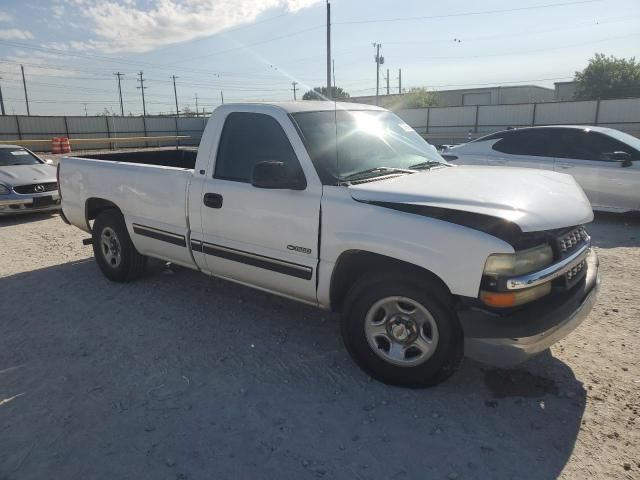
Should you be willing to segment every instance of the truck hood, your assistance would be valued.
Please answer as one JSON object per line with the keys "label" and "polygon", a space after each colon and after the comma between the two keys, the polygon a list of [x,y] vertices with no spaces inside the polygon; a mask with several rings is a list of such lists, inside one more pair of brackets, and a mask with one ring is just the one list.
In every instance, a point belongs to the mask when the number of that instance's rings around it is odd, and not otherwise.
{"label": "truck hood", "polygon": [[593,220],[593,213],[589,202],[581,188],[571,176],[550,171],[508,167],[455,166],[434,169],[378,181],[348,186],[351,197],[357,201],[425,206],[468,212],[504,219],[515,224],[524,232],[543,231],[587,223]]}
{"label": "truck hood", "polygon": [[35,164],[33,165],[20,165],[0,166],[0,182],[14,186],[27,185],[37,183],[56,182],[56,169],[52,166],[44,164]]}

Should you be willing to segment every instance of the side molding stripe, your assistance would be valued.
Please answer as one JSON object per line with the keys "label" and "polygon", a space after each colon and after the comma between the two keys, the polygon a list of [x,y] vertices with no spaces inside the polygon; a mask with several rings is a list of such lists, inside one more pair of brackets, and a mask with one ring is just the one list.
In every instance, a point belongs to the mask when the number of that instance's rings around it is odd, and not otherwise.
{"label": "side molding stripe", "polygon": [[196,251],[209,255],[264,269],[306,280],[310,280],[313,275],[313,268],[264,256],[230,248],[203,242],[191,239],[191,248]]}
{"label": "side molding stripe", "polygon": [[184,236],[170,232],[158,229],[137,224],[133,224],[133,229],[136,234],[172,244],[183,247],[186,247],[186,241]]}

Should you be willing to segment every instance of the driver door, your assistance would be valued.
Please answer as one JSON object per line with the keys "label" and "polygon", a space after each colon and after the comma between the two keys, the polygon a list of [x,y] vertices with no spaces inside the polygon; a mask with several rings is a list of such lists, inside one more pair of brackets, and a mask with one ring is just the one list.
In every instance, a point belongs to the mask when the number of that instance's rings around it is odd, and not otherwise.
{"label": "driver door", "polygon": [[303,190],[256,188],[251,183],[253,169],[257,163],[265,161],[283,162],[290,170],[302,170],[297,155],[308,155],[287,115],[279,119],[269,114],[252,112],[232,112],[226,118],[217,150],[214,164],[203,183],[201,212],[202,238],[196,239],[194,250],[201,249],[206,259],[207,268],[212,274],[310,302],[316,302],[316,270],[318,259],[318,242],[321,184],[305,172],[307,187]]}

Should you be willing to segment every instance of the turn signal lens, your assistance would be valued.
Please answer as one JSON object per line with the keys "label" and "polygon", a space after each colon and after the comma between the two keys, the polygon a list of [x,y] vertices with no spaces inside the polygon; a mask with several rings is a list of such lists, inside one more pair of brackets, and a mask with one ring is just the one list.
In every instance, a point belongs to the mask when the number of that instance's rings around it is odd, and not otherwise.
{"label": "turn signal lens", "polygon": [[550,293],[551,289],[551,283],[550,282],[538,286],[513,292],[502,292],[480,291],[480,300],[487,305],[496,308],[506,308],[518,306],[538,299]]}

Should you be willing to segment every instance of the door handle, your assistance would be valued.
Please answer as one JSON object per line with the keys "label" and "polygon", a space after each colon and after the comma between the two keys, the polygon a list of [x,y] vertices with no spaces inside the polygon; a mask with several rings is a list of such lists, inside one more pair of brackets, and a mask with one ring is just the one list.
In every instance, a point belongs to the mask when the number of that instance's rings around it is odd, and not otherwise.
{"label": "door handle", "polygon": [[223,203],[223,199],[222,195],[214,193],[205,193],[203,200],[204,205],[208,207],[218,209],[222,207]]}

